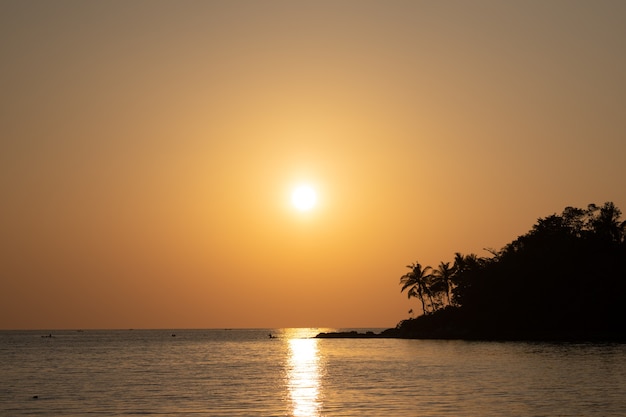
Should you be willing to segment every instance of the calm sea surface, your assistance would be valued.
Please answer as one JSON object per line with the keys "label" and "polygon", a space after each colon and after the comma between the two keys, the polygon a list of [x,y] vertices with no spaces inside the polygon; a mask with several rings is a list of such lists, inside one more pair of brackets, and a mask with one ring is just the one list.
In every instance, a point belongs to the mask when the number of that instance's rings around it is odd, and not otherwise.
{"label": "calm sea surface", "polygon": [[549,344],[543,343],[436,341],[382,339],[313,339],[309,337],[327,329],[251,330],[176,330],[60,331],[51,333],[8,331],[0,332],[0,416],[93,416],[167,415],[180,416],[381,416],[626,416],[626,344]]}

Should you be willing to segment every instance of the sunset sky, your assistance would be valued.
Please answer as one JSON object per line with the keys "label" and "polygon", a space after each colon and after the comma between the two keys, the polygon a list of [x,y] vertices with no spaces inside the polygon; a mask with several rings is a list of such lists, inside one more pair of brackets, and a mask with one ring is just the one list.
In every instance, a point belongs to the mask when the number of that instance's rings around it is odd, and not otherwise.
{"label": "sunset sky", "polygon": [[[399,279],[411,261],[434,266],[460,252],[485,256],[529,230],[538,218],[562,211],[564,207],[611,201],[626,211],[626,1],[80,1],[0,1],[0,329],[119,328],[352,327],[393,327],[420,303],[400,292]],[[303,212],[292,205],[292,189],[306,183],[317,192],[316,205]]]}

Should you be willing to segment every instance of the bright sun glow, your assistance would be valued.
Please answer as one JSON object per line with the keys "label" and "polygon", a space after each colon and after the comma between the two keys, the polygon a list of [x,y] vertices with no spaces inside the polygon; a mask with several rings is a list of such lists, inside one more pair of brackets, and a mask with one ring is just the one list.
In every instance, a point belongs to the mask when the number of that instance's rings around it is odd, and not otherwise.
{"label": "bright sun glow", "polygon": [[293,204],[298,210],[305,211],[312,209],[315,205],[317,201],[317,195],[314,189],[307,185],[300,185],[294,189],[291,198]]}

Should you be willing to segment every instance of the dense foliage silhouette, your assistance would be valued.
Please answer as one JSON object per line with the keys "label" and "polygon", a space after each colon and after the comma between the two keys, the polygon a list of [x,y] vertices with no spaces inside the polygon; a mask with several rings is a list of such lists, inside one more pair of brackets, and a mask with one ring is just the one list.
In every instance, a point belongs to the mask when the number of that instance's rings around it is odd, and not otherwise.
{"label": "dense foliage silhouette", "polygon": [[592,203],[585,209],[567,207],[561,214],[540,218],[530,231],[514,240],[499,251],[489,250],[491,256],[481,258],[475,254],[464,255],[456,253],[452,264],[443,261],[436,269],[415,262],[407,267],[411,270],[400,278],[403,291],[407,290],[408,298],[415,297],[420,301],[424,312],[422,316],[400,322],[396,328],[384,332],[386,336],[415,337],[567,340],[626,340],[626,221],[620,221],[621,211],[610,201],[599,207]]}

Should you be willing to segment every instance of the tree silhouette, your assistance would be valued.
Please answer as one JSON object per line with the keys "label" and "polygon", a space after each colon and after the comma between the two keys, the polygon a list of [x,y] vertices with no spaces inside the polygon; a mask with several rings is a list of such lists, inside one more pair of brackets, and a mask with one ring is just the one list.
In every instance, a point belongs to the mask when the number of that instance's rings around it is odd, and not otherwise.
{"label": "tree silhouette", "polygon": [[447,305],[451,305],[450,294],[454,272],[454,266],[450,267],[450,262],[440,262],[439,266],[433,272],[433,276],[434,278],[432,286],[435,292],[443,293],[447,301]]}
{"label": "tree silhouette", "polygon": [[461,255],[463,254],[456,252],[453,267],[454,273],[452,279],[454,285],[452,291],[452,300],[455,305],[462,305],[467,303],[471,299],[473,290],[478,279],[477,277],[482,269],[484,261],[475,254]]}
{"label": "tree silhouette", "polygon": [[[423,267],[418,261],[407,266],[411,271],[403,275],[400,279],[400,284],[402,285],[401,292],[407,289],[408,298],[415,297],[420,300],[424,314],[428,314],[432,307],[432,298],[429,286],[432,275],[430,272],[433,269],[429,266]],[[426,298],[431,301],[428,305],[426,302]],[[426,307],[430,304],[430,308]]]}
{"label": "tree silhouette", "polygon": [[623,241],[626,225],[626,221],[620,223],[619,220],[622,212],[611,202],[607,202],[600,208],[599,213],[592,221],[591,225],[596,235],[609,241],[618,243]]}
{"label": "tree silhouette", "polygon": [[419,298],[425,315],[399,323],[398,329],[409,328],[408,334],[419,335],[418,328],[441,337],[453,337],[448,332],[465,337],[488,338],[594,339],[603,338],[626,340],[626,261],[626,222],[620,220],[621,212],[611,201],[601,206],[591,204],[585,209],[566,207],[560,215],[555,214],[539,219],[527,233],[518,237],[498,251],[488,250],[493,256],[485,257],[455,253],[453,264],[442,261],[434,271],[417,263],[407,266],[411,271],[401,277],[402,291],[408,289],[408,296]]}

